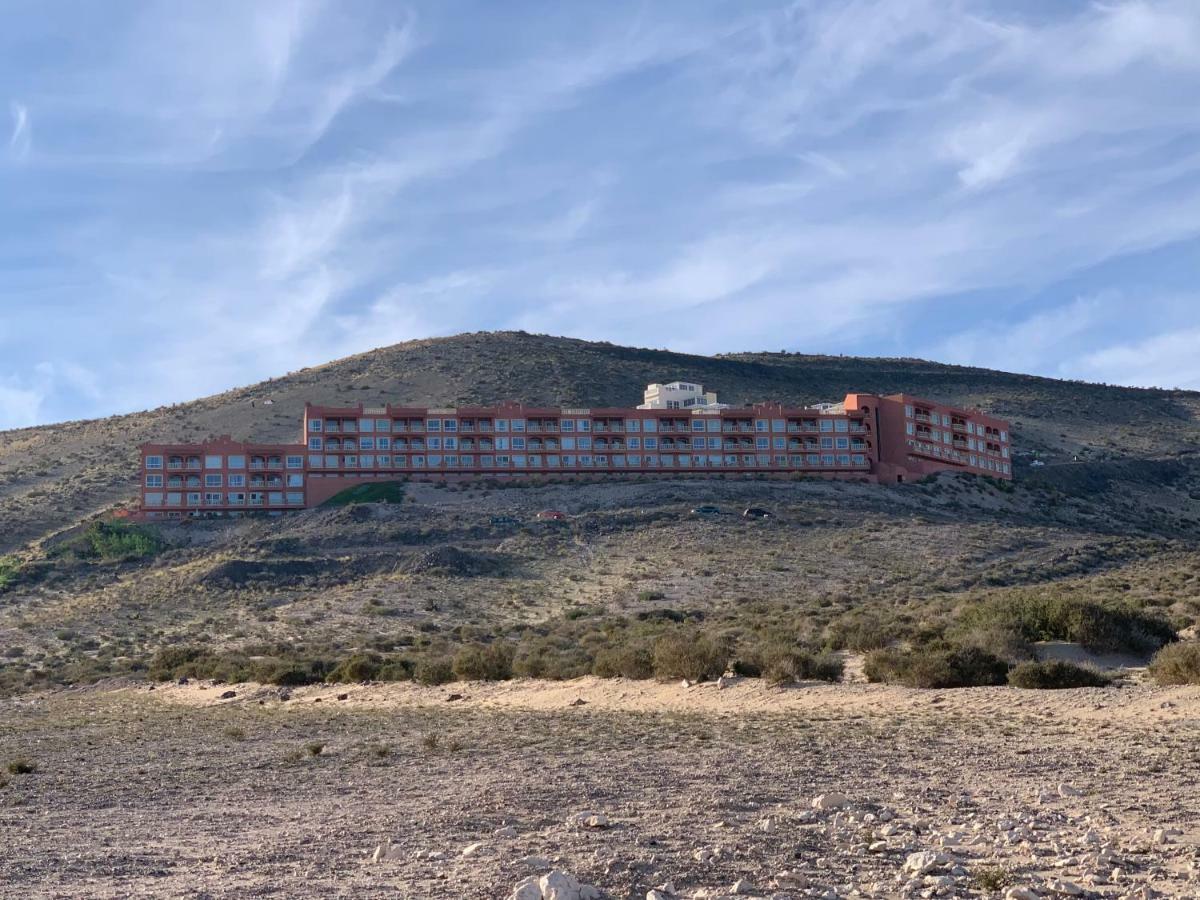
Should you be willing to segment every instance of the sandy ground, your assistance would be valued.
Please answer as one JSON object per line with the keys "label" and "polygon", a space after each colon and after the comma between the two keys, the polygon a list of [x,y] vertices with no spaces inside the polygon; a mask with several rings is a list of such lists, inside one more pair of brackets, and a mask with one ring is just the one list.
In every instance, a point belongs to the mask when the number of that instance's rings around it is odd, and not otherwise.
{"label": "sandy ground", "polygon": [[[521,879],[554,868],[569,872],[610,898],[639,898],[667,882],[682,897],[727,897],[737,880],[759,897],[1002,897],[1010,886],[1028,886],[1043,897],[1200,897],[1200,755],[1200,690],[1144,686],[1040,693],[1001,688],[925,692],[877,685],[804,685],[783,689],[746,679],[727,688],[588,679],[562,683],[321,686],[290,691],[253,685],[110,685],[0,701],[0,760],[29,759],[33,773],[7,775],[0,799],[0,897],[323,897],[506,898]],[[912,853],[941,855],[929,871],[905,870]],[[580,812],[604,815],[608,825],[594,829],[574,821]],[[813,798],[843,793],[845,805],[814,810]],[[385,859],[371,862],[372,851],[391,842]]]}

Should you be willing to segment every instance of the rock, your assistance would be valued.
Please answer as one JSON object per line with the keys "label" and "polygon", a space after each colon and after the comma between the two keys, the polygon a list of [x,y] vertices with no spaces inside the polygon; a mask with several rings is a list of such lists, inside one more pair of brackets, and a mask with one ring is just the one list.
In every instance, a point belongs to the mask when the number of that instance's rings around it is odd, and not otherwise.
{"label": "rock", "polygon": [[816,809],[823,810],[840,809],[846,807],[849,803],[848,798],[843,794],[835,792],[817,795],[812,801],[812,807]]}
{"label": "rock", "polygon": [[485,846],[484,842],[475,842],[463,848],[460,854],[464,857],[469,857],[475,855],[481,851]]}
{"label": "rock", "polygon": [[518,833],[515,827],[509,825],[500,827],[493,832],[493,836],[499,838],[516,838]]}
{"label": "rock", "polygon": [[1060,783],[1057,790],[1060,797],[1079,797],[1083,795],[1082,791],[1067,783]]}
{"label": "rock", "polygon": [[809,886],[810,881],[807,875],[803,873],[786,870],[777,874],[774,878],[775,886],[781,889],[786,890],[804,889]]}
{"label": "rock", "polygon": [[1167,844],[1169,841],[1169,837],[1167,831],[1162,828],[1156,828],[1153,833],[1151,840],[1153,844],[1160,845]]}
{"label": "rock", "polygon": [[232,690],[228,690],[219,695],[219,699],[223,700],[236,698],[237,692]]}
{"label": "rock", "polygon": [[577,698],[571,702],[568,706],[576,707],[586,705],[587,701],[582,698]]}
{"label": "rock", "polygon": [[879,840],[869,844],[868,851],[872,853],[878,853],[886,851],[889,845],[887,841],[883,840]]}
{"label": "rock", "polygon": [[727,675],[723,675],[718,678],[716,683],[718,690],[724,690],[734,685],[735,679]]}
{"label": "rock", "polygon": [[671,895],[657,889],[652,889],[646,893],[646,900],[672,900],[673,895]]}
{"label": "rock", "polygon": [[510,896],[509,900],[543,900],[543,895],[539,880],[535,877],[531,877],[522,881],[515,887],[513,892]]}
{"label": "rock", "polygon": [[1049,890],[1055,893],[1067,896],[1083,896],[1086,892],[1082,887],[1070,881],[1066,880],[1057,879],[1049,882],[1047,886]]}
{"label": "rock", "polygon": [[909,854],[903,867],[904,871],[917,876],[922,876],[940,867],[944,866],[950,862],[950,858],[944,854],[933,851],[921,851]]}
{"label": "rock", "polygon": [[735,882],[731,889],[730,893],[737,895],[746,895],[757,894],[758,890],[746,879],[742,878]]}
{"label": "rock", "polygon": [[607,816],[599,813],[585,812],[581,812],[572,817],[569,823],[578,826],[596,829],[601,829],[609,827],[610,822]]}
{"label": "rock", "polygon": [[599,900],[599,891],[591,885],[582,885],[571,875],[558,871],[554,871],[540,878],[538,884],[541,890],[541,900]]}
{"label": "rock", "polygon": [[551,864],[550,860],[543,856],[531,855],[522,858],[518,860],[519,864],[527,868],[535,870],[545,870],[550,868]]}
{"label": "rock", "polygon": [[1007,889],[1004,896],[1006,900],[1040,900],[1040,895],[1031,888],[1023,886],[1014,886]]}
{"label": "rock", "polygon": [[446,702],[458,701],[463,699],[463,695],[459,693],[450,693],[446,698]]}
{"label": "rock", "polygon": [[392,855],[391,840],[377,846],[371,856],[371,861],[375,863],[386,861]]}
{"label": "rock", "polygon": [[349,696],[348,693],[341,693],[336,696],[337,701],[347,701]]}
{"label": "rock", "polygon": [[188,677],[182,677],[178,679],[177,684],[182,686],[190,684]]}

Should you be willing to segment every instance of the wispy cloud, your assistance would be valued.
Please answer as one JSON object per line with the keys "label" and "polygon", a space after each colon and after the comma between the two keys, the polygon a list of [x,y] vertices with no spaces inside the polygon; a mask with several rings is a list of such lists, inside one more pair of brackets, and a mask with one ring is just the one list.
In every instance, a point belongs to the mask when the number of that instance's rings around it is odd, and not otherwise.
{"label": "wispy cloud", "polygon": [[14,101],[9,105],[12,119],[12,129],[8,144],[11,157],[19,162],[27,160],[32,148],[32,133],[28,107],[21,103]]}

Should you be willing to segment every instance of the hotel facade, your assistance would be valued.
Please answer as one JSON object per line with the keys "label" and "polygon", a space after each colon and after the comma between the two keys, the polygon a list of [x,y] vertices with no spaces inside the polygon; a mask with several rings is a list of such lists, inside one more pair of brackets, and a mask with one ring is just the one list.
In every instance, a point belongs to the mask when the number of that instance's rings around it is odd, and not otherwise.
{"label": "hotel facade", "polygon": [[317,506],[343,490],[380,479],[458,480],[483,478],[657,475],[734,475],[807,476],[897,484],[949,469],[1011,479],[1010,424],[994,417],[906,395],[848,394],[841,403],[798,408],[768,403],[738,408],[712,402],[688,408],[669,400],[671,386],[654,385],[660,389],[640,407],[575,408],[533,407],[515,403],[488,407],[427,408],[389,405],[344,407],[305,405],[301,441],[290,445],[236,441],[227,435],[192,444],[141,444],[141,517],[152,519],[294,510]]}

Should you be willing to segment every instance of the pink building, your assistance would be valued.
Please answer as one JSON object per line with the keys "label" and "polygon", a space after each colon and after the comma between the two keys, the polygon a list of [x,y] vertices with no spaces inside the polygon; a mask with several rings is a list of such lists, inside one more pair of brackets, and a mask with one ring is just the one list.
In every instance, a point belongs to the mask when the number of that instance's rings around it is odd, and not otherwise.
{"label": "pink building", "polygon": [[142,445],[142,515],[150,519],[315,507],[343,490],[375,480],[456,480],[487,477],[717,474],[794,475],[896,483],[951,469],[1011,479],[1011,449],[1008,423],[993,417],[901,394],[887,396],[853,393],[837,404],[793,408],[769,403],[740,408],[657,409],[528,407],[519,403],[488,407],[331,407],[306,405],[300,443],[277,445],[237,442],[226,435],[196,444],[173,445],[150,443]]}

